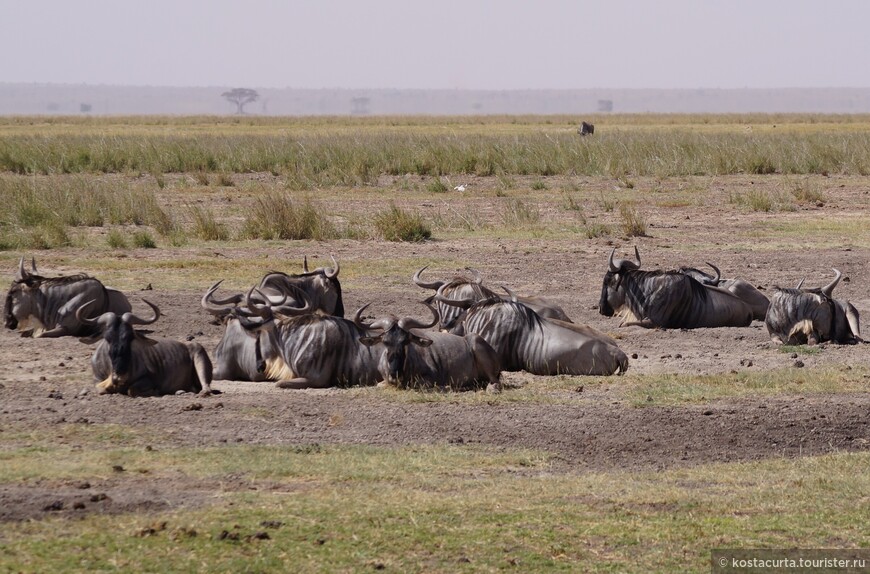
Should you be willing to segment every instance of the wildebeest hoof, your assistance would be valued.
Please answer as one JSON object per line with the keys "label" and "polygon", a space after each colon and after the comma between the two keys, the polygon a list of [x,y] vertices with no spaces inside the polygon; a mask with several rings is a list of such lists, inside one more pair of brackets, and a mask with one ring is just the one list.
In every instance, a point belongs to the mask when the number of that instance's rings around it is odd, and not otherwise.
{"label": "wildebeest hoof", "polygon": [[390,388],[395,386],[386,381],[381,381],[376,384],[377,389],[378,388]]}
{"label": "wildebeest hoof", "polygon": [[486,393],[491,394],[500,394],[502,391],[502,386],[499,382],[499,384],[493,383],[489,383],[486,388]]}
{"label": "wildebeest hoof", "polygon": [[24,338],[28,338],[32,336],[33,334],[33,329],[29,329],[20,332],[20,337]]}
{"label": "wildebeest hoof", "polygon": [[202,397],[209,397],[213,395],[213,391],[209,390],[201,390],[197,395],[197,396]]}

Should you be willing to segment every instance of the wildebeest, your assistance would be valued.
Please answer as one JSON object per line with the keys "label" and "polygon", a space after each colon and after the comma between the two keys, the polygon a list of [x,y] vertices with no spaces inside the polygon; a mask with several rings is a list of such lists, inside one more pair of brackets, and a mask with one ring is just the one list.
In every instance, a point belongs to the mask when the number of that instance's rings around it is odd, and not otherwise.
{"label": "wildebeest", "polygon": [[505,300],[500,297],[491,297],[480,299],[447,299],[436,294],[436,300],[448,305],[460,307],[467,310],[465,320],[456,328],[467,333],[476,333],[489,343],[499,356],[502,370],[509,371],[525,370],[533,374],[542,375],[570,374],[575,375],[608,375],[624,373],[628,367],[628,358],[613,339],[590,327],[541,317],[533,310],[520,302],[508,291],[509,299]]}
{"label": "wildebeest", "polygon": [[711,263],[707,263],[714,271],[716,275],[711,275],[693,267],[680,267],[678,271],[693,278],[703,284],[727,290],[748,304],[752,310],[754,320],[764,321],[769,304],[768,298],[755,287],[743,279],[722,279],[720,269]]}
{"label": "wildebeest", "polygon": [[792,344],[815,344],[826,341],[838,343],[864,342],[860,335],[859,312],[849,301],[832,299],[832,291],[843,276],[839,270],[833,269],[835,276],[831,282],[823,287],[810,289],[800,289],[802,282],[794,289],[775,287],[765,321],[771,340],[777,343]]}
{"label": "wildebeest", "polygon": [[619,259],[614,260],[615,247],[610,253],[607,272],[604,277],[598,311],[605,316],[620,316],[624,319],[621,325],[637,325],[649,328],[682,328],[686,329],[706,327],[749,326],[754,315],[749,305],[729,291],[703,284],[679,271],[640,271],[640,255],[635,247],[636,262]]}
{"label": "wildebeest", "polygon": [[83,274],[61,277],[45,277],[37,274],[35,260],[31,259],[31,272],[26,271],[23,256],[5,300],[5,326],[9,329],[18,329],[23,337],[52,337],[89,335],[94,332],[93,327],[83,324],[76,319],[76,310],[86,301],[93,301],[92,310],[99,313],[110,312],[120,314],[131,311],[131,306],[125,295],[119,291],[106,287],[98,280]]}
{"label": "wildebeest", "polygon": [[213,353],[214,380],[260,381],[271,380],[278,380],[286,371],[280,351],[275,343],[273,330],[267,329],[252,331],[243,327],[238,317],[251,318],[254,314],[245,306],[239,306],[245,297],[239,294],[223,299],[217,299],[213,296],[223,281],[217,281],[204,295],[201,301],[202,307],[217,318],[225,327],[224,334]]}
{"label": "wildebeest", "polygon": [[345,312],[342,296],[341,286],[338,277],[341,268],[333,256],[332,260],[335,267],[321,267],[309,272],[307,262],[307,256],[303,261],[303,274],[289,275],[283,272],[271,271],[263,277],[257,287],[258,291],[267,296],[273,301],[278,300],[285,295],[289,298],[290,303],[298,307],[304,306],[298,299],[300,290],[304,294],[314,309],[318,309],[327,314],[343,317]]}
{"label": "wildebeest", "polygon": [[98,344],[90,361],[100,394],[117,393],[133,396],[156,396],[176,393],[180,391],[200,392],[204,395],[211,394],[212,365],[206,352],[199,343],[187,343],[161,338],[148,338],[134,329],[134,325],[148,325],[157,321],[160,316],[159,307],[143,299],[146,304],[152,308],[154,315],[151,319],[143,319],[129,311],[119,315],[113,312],[105,312],[94,318],[87,318],[86,311],[93,307],[94,301],[89,301],[78,307],[75,313],[77,320],[83,324],[99,328],[102,339]]}
{"label": "wildebeest", "polygon": [[[381,349],[379,345],[367,346],[361,343],[359,339],[369,335],[352,321],[339,317],[313,313],[313,307],[303,294],[301,298],[305,305],[301,308],[283,305],[276,309],[267,297],[252,290],[247,299],[247,306],[256,317],[249,318],[242,315],[237,316],[238,323],[250,333],[258,335],[256,342],[261,345],[265,342],[275,346],[280,362],[276,362],[273,367],[266,365],[266,374],[280,388],[319,388],[340,385],[372,385],[382,380],[377,367]],[[262,348],[263,361],[267,358],[267,351]]]}
{"label": "wildebeest", "polygon": [[[441,292],[441,296],[448,299],[481,299],[489,297],[500,297],[496,293],[483,285],[479,273],[475,270],[470,270],[474,276],[473,278],[458,276],[449,281],[438,281],[426,282],[421,279],[420,275],[428,267],[423,267],[415,273],[412,279],[416,285],[423,288]],[[517,296],[518,300],[534,310],[542,317],[571,322],[570,318],[558,304],[544,298],[536,296]],[[439,328],[450,332],[462,318],[463,310],[455,306],[446,305],[435,301],[437,309],[441,318]],[[430,297],[429,302],[435,299]]]}
{"label": "wildebeest", "polygon": [[485,383],[488,392],[500,391],[500,364],[499,357],[490,345],[479,335],[469,334],[462,336],[439,332],[423,332],[439,323],[438,311],[430,303],[424,303],[431,311],[434,320],[427,324],[410,317],[399,318],[393,315],[381,318],[369,324],[363,323],[360,318],[362,309],[356,314],[355,323],[362,329],[368,331],[380,331],[379,335],[364,337],[360,341],[367,346],[382,343],[383,350],[379,362],[379,371],[385,382],[403,388],[435,387],[444,389],[461,390],[476,388]]}
{"label": "wildebeest", "polygon": [[583,120],[579,129],[578,127],[578,133],[583,136],[590,135],[594,135],[594,125]]}

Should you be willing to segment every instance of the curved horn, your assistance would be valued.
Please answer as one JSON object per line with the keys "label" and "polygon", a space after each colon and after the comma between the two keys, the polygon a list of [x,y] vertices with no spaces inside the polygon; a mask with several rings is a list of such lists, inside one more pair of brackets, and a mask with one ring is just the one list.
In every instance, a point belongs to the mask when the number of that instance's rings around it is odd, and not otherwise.
{"label": "curved horn", "polygon": [[633,269],[638,269],[640,266],[640,257],[636,246],[635,249],[635,254],[639,263],[617,258],[617,259],[613,258],[616,248],[613,248],[610,254],[608,261],[609,272],[618,273],[624,268]]}
{"label": "curved horn", "polygon": [[80,306],[76,309],[75,316],[76,320],[81,323],[85,325],[93,326],[98,325],[99,317],[93,318],[89,318],[84,315],[84,310],[95,302],[95,299],[91,299]]}
{"label": "curved horn", "polygon": [[331,255],[332,261],[334,265],[331,272],[329,269],[324,270],[324,275],[328,278],[332,279],[337,277],[340,271],[340,264],[336,261],[335,257]]}
{"label": "curved horn", "polygon": [[255,291],[261,295],[263,294],[253,286],[245,296],[244,299],[245,306],[251,311],[251,313],[265,320],[269,320],[273,318],[273,315],[271,305],[268,299],[264,295],[262,299],[263,303],[259,303],[253,296]]}
{"label": "curved horn", "polygon": [[796,289],[801,289],[802,285],[804,282],[805,278],[802,278],[797,284],[795,288]]}
{"label": "curved horn", "polygon": [[443,296],[444,284],[438,290],[433,300],[448,305],[468,309],[475,303],[475,299],[450,299]]}
{"label": "curved horn", "polygon": [[24,266],[24,257],[22,256],[19,261],[19,267],[17,273],[15,277],[16,280],[21,280],[27,277],[28,274]]}
{"label": "curved horn", "polygon": [[513,291],[509,289],[509,288],[505,286],[501,286],[503,290],[507,293],[513,303],[518,303],[517,298]]}
{"label": "curved horn", "polygon": [[353,320],[354,324],[358,327],[363,330],[368,330],[371,328],[369,323],[363,322],[362,318],[362,314],[365,309],[369,307],[371,303],[367,303],[358,309],[354,315]]}
{"label": "curved horn", "polygon": [[307,259],[307,255],[304,255],[303,258],[303,273],[308,273],[309,271]]}
{"label": "curved horn", "polygon": [[399,327],[406,330],[413,329],[428,329],[439,323],[440,319],[440,315],[437,309],[427,302],[423,301],[422,303],[429,309],[433,316],[432,322],[427,324],[412,317],[405,317],[399,320],[398,323]]}
{"label": "curved horn", "polygon": [[121,320],[129,325],[147,325],[152,324],[158,320],[161,315],[159,308],[148,300],[142,299],[142,301],[148,305],[153,310],[154,314],[153,318],[149,319],[144,319],[139,317],[131,312],[124,313]]}
{"label": "curved horn", "polygon": [[828,297],[832,297],[832,292],[835,287],[839,282],[843,274],[837,269],[832,269],[835,274],[835,278],[827,285],[821,289],[821,292]]}
{"label": "curved horn", "polygon": [[720,269],[711,263],[710,262],[706,262],[707,265],[713,269],[716,274],[715,279],[713,280],[715,285],[719,285],[718,284],[721,278],[721,274]]}
{"label": "curved horn", "polygon": [[[243,298],[243,294],[237,294],[231,297],[224,299],[214,299],[213,295],[219,287],[223,280],[221,280],[211,286],[201,299],[201,306],[208,312],[218,317],[223,318],[233,310]],[[225,305],[233,305],[228,307]]]}
{"label": "curved horn", "polygon": [[413,282],[418,286],[422,288],[427,289],[437,290],[445,284],[445,281],[425,282],[421,280],[420,275],[424,270],[428,268],[428,265],[423,267],[416,272],[412,278]]}
{"label": "curved horn", "polygon": [[31,270],[33,274],[36,274],[37,273],[37,269],[35,261],[35,257],[32,257],[31,260]]}

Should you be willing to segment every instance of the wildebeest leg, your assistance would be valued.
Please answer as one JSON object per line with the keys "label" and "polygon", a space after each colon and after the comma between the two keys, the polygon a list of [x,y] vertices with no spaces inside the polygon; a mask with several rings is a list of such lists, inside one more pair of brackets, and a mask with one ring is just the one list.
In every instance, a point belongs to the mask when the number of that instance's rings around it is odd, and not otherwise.
{"label": "wildebeest leg", "polygon": [[276,382],[276,387],[284,389],[300,389],[311,388],[316,386],[311,381],[306,378],[300,377],[297,378],[281,381]]}
{"label": "wildebeest leg", "polygon": [[106,394],[110,393],[114,391],[113,382],[111,372],[104,380],[100,382],[95,385],[99,392],[99,394]]}
{"label": "wildebeest leg", "polygon": [[66,336],[72,334],[65,326],[59,326],[52,329],[44,331],[35,335],[35,338],[50,338]]}
{"label": "wildebeest leg", "polygon": [[141,378],[128,387],[127,394],[132,397],[145,397],[158,396],[161,394],[159,389],[155,383],[149,378]]}
{"label": "wildebeest leg", "polygon": [[651,329],[658,327],[649,319],[642,319],[644,320],[637,321],[625,322],[619,325],[619,327],[623,327],[638,326]]}
{"label": "wildebeest leg", "polygon": [[213,374],[213,366],[204,348],[199,343],[189,343],[188,346],[200,387],[200,394],[203,396],[208,396],[212,394],[212,390],[210,386]]}

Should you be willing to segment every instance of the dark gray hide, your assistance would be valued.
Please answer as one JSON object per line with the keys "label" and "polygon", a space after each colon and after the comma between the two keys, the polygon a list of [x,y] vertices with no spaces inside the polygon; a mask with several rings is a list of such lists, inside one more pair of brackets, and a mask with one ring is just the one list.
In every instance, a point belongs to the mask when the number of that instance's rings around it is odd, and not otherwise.
{"label": "dark gray hide", "polygon": [[772,341],[787,344],[815,344],[827,341],[838,343],[854,343],[863,341],[860,334],[859,314],[856,308],[846,300],[834,300],[831,294],[840,279],[841,273],[835,269],[835,279],[825,287],[812,289],[792,289],[775,287],[766,318],[765,323]]}
{"label": "dark gray hide", "polygon": [[713,263],[707,263],[715,272],[715,276],[691,267],[680,267],[680,272],[693,278],[703,284],[723,289],[732,293],[747,304],[751,308],[754,320],[764,320],[769,306],[769,299],[750,283],[741,279],[722,279],[719,269]]}
{"label": "dark gray hide", "polygon": [[83,274],[61,277],[44,277],[36,274],[36,263],[32,261],[32,272],[26,271],[21,257],[18,269],[6,297],[4,318],[6,328],[19,330],[22,336],[43,337],[78,336],[90,335],[96,332],[94,328],[83,324],[76,319],[76,310],[87,301],[93,301],[91,313],[112,312],[122,314],[131,310],[130,303],[121,292],[106,287],[98,280]]}
{"label": "dark gray hide", "polygon": [[202,307],[217,318],[225,326],[224,335],[213,352],[214,380],[263,381],[276,380],[285,372],[283,359],[274,337],[274,329],[249,330],[243,327],[241,321],[255,316],[246,307],[239,305],[245,298],[240,294],[223,299],[217,299],[213,296],[222,282],[218,281],[206,292],[201,301]]}
{"label": "dark gray hide", "polygon": [[187,343],[161,338],[151,339],[134,330],[134,325],[147,325],[155,322],[161,316],[157,306],[143,299],[154,310],[154,318],[142,319],[130,312],[119,315],[112,312],[106,312],[93,319],[86,318],[92,303],[86,303],[77,309],[76,314],[80,321],[99,328],[102,338],[95,349],[91,362],[97,388],[101,394],[114,393],[126,394],[130,396],[156,396],[174,394],[178,391],[211,393],[212,365],[203,347],[197,343]]}
{"label": "dark gray hide", "polygon": [[578,133],[583,136],[590,135],[594,135],[594,125],[583,120],[579,129],[578,127]]}
{"label": "dark gray hide", "polygon": [[378,360],[382,347],[378,345],[371,347],[361,344],[360,339],[369,335],[350,321],[343,318],[310,313],[310,304],[301,309],[282,307],[281,313],[273,312],[271,304],[267,301],[263,304],[248,301],[248,305],[259,317],[258,321],[239,316],[239,322],[248,332],[260,334],[260,342],[264,334],[269,334],[278,350],[280,361],[266,367],[268,378],[276,381],[279,388],[320,388],[334,386],[372,385],[381,380],[378,370]]}
{"label": "dark gray hide", "polygon": [[613,339],[589,327],[561,321],[542,318],[534,310],[515,300],[503,300],[499,296],[479,301],[467,301],[445,300],[448,304],[464,306],[467,310],[464,327],[466,333],[476,333],[489,343],[499,356],[502,369],[506,371],[525,370],[533,374],[544,375],[570,374],[579,375],[608,375],[624,373],[628,367],[628,358]]}
{"label": "dark gray hide", "polygon": [[333,257],[334,268],[318,268],[313,271],[308,271],[306,258],[303,264],[304,271],[302,274],[290,275],[282,272],[272,271],[266,274],[257,286],[258,291],[268,296],[273,302],[286,294],[290,304],[299,307],[303,306],[299,293],[303,293],[314,309],[318,309],[327,314],[343,317],[345,313],[340,282],[338,278],[340,266]]}
{"label": "dark gray hide", "polygon": [[753,312],[749,305],[729,291],[703,284],[678,271],[641,271],[639,253],[635,250],[638,262],[612,259],[614,249],[610,255],[607,272],[604,277],[598,311],[605,316],[620,316],[623,320],[622,325],[638,325],[650,328],[686,328],[747,326],[752,322]]}
{"label": "dark gray hide", "polygon": [[474,333],[463,336],[423,330],[438,324],[439,317],[435,308],[427,304],[433,315],[433,321],[427,325],[409,317],[400,318],[391,315],[367,325],[360,322],[358,311],[355,323],[365,330],[380,331],[380,335],[363,338],[362,342],[367,345],[381,344],[383,349],[379,362],[379,371],[385,382],[403,388],[428,388],[435,387],[457,391],[485,387],[493,393],[500,390],[500,363],[498,355],[483,338]]}
{"label": "dark gray hide", "polygon": [[[449,281],[424,282],[419,275],[428,267],[423,267],[415,273],[412,279],[416,285],[423,288],[441,292],[442,297],[454,300],[463,300],[472,299],[476,301],[492,297],[501,297],[496,293],[483,285],[479,273],[473,270],[474,278],[458,276]],[[559,305],[542,297],[534,296],[517,296],[518,300],[533,309],[542,317],[571,322],[571,320]],[[440,317],[439,329],[454,332],[464,316],[462,308],[438,302],[433,295],[426,302],[434,302]]]}

